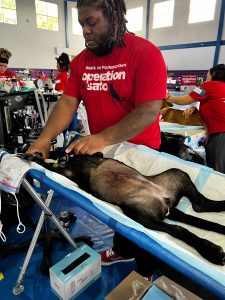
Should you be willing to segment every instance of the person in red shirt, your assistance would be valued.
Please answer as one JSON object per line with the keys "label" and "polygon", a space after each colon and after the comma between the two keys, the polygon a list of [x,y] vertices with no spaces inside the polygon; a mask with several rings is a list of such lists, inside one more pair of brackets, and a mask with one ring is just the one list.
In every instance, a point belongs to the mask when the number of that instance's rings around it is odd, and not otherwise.
{"label": "person in red shirt", "polygon": [[[82,26],[86,49],[74,58],[70,66],[70,76],[63,95],[56,104],[40,136],[28,150],[27,153],[42,152],[45,158],[48,157],[51,141],[55,137],[67,127],[71,121],[82,99],[86,108],[91,134],[80,138],[69,145],[66,152],[74,150],[75,154],[91,154],[102,151],[105,147],[125,141],[129,141],[136,144],[141,144],[159,150],[161,139],[159,123],[160,109],[163,100],[166,96],[166,90],[167,74],[165,62],[159,49],[149,41],[128,32],[126,25],[126,8],[124,0],[78,0],[77,4],[79,24]],[[136,260],[143,260],[139,264],[139,271],[145,276],[143,268],[149,269],[145,259],[145,251],[116,233],[115,237],[119,237],[119,245],[106,253],[105,259],[108,264],[119,260],[115,252],[127,258],[135,256]]]}
{"label": "person in red shirt", "polygon": [[48,78],[43,71],[39,71],[38,75],[38,79],[46,80]]}
{"label": "person in red shirt", "polygon": [[5,83],[7,80],[12,79],[16,79],[19,83],[20,86],[23,86],[23,84],[18,77],[13,71],[9,70],[8,69],[9,58],[13,55],[11,53],[9,50],[2,48],[0,48],[0,83]]}
{"label": "person in red shirt", "polygon": [[56,104],[50,117],[38,140],[28,150],[32,152],[39,150],[47,158],[51,143],[51,139],[64,130],[71,121],[80,101],[83,100],[86,107],[90,129],[92,134],[81,138],[71,143],[67,150],[69,152],[73,149],[78,154],[92,154],[103,150],[106,146],[126,141],[130,141],[137,144],[142,144],[158,150],[160,143],[159,115],[162,99],[166,97],[166,84],[167,76],[165,63],[159,49],[148,41],[127,32],[125,17],[126,9],[124,1],[106,1],[109,9],[113,9],[113,14],[106,16],[101,4],[105,8],[105,1],[86,1],[82,0],[77,2],[79,21],[82,27],[86,45],[85,49],[72,61],[70,75],[64,94]]}
{"label": "person in red shirt", "polygon": [[69,69],[70,61],[68,54],[64,53],[62,53],[57,59],[56,57],[57,63],[57,68],[59,71],[59,72],[54,79],[56,84],[55,85],[55,89],[58,91],[63,92],[66,86],[68,78],[68,73]]}
{"label": "person in red shirt", "polygon": [[[206,161],[208,166],[221,173],[225,173],[225,64],[220,64],[211,68],[208,72],[207,76],[206,81],[187,95],[185,96],[176,97],[168,94],[167,99],[169,102],[182,105],[189,104],[193,103],[197,101],[200,103],[199,112],[202,117],[207,125],[208,135],[207,143],[205,147],[206,153]],[[185,112],[186,117],[193,112],[196,108],[194,107]]]}

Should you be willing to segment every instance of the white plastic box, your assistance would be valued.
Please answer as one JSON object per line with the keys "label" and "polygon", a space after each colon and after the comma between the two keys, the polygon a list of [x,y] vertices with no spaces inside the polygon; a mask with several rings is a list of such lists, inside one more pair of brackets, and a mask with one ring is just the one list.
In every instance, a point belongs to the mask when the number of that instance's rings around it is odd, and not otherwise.
{"label": "white plastic box", "polygon": [[100,276],[101,272],[101,258],[99,254],[87,245],[82,245],[80,248],[71,253],[66,256],[60,261],[50,268],[50,281],[51,287],[54,293],[61,299],[65,300],[69,300],[73,299],[77,296],[95,280]]}

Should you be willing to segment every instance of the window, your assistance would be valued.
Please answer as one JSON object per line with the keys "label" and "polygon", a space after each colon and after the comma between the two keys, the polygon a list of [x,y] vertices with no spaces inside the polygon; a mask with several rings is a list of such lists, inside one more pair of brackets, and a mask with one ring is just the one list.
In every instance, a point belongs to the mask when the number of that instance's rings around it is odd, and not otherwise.
{"label": "window", "polygon": [[189,18],[188,23],[195,23],[199,22],[210,21],[214,19],[215,9],[216,4],[216,0],[190,0],[190,5]]}
{"label": "window", "polygon": [[169,1],[165,1],[158,3],[157,2],[154,6],[153,13],[153,28],[155,28],[168,27],[173,25],[174,4],[174,0],[167,0]]}
{"label": "window", "polygon": [[80,35],[82,36],[83,34],[82,28],[78,21],[78,15],[77,8],[72,8],[72,30],[73,34]]}
{"label": "window", "polygon": [[45,1],[35,0],[36,12],[37,28],[41,29],[45,29],[55,31],[59,31],[58,16],[58,5],[53,3],[47,2]]}
{"label": "window", "polygon": [[0,0],[0,21],[1,23],[5,23],[10,24],[17,25],[17,21],[16,4],[16,0]]}
{"label": "window", "polygon": [[127,24],[127,27],[129,31],[134,32],[141,31],[143,28],[143,7],[136,7],[138,8],[128,9],[127,12],[126,18],[128,22]]}

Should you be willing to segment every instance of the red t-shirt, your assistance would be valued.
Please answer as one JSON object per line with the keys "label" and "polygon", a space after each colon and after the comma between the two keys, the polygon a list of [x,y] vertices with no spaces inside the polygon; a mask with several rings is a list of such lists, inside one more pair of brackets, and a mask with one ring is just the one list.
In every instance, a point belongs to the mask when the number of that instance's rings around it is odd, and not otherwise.
{"label": "red t-shirt", "polygon": [[[83,100],[87,111],[88,119],[91,133],[97,133],[112,125],[116,124],[134,109],[136,105],[146,102],[164,99],[166,96],[166,84],[167,76],[165,63],[159,49],[151,43],[143,38],[127,33],[124,36],[125,47],[117,47],[110,53],[104,56],[97,56],[87,49],[83,50],[79,55],[75,57],[70,66],[71,71],[67,86],[64,92],[64,94]],[[159,114],[156,121],[142,132],[130,140],[132,143],[145,145],[158,150],[161,141],[160,137]]]}
{"label": "red t-shirt", "polygon": [[38,79],[40,79],[44,80],[48,78],[46,75],[38,75]]}
{"label": "red t-shirt", "polygon": [[200,102],[200,108],[199,110],[201,115],[205,121],[208,128],[209,134],[221,132],[225,132],[225,82],[217,81],[207,81],[199,86],[199,87],[194,89],[189,95],[195,100]]}
{"label": "red t-shirt", "polygon": [[6,79],[16,77],[16,74],[14,72],[7,69],[4,73],[0,73],[0,78],[8,78]]}
{"label": "red t-shirt", "polygon": [[[16,74],[14,72],[7,69],[4,73],[0,73],[0,78],[4,78],[8,79],[12,78],[16,78]],[[24,85],[19,79],[18,81],[20,86],[24,86]]]}
{"label": "red t-shirt", "polygon": [[56,82],[55,88],[56,90],[60,90],[64,91],[65,87],[67,83],[68,77],[68,73],[65,71],[58,73],[55,80]]}

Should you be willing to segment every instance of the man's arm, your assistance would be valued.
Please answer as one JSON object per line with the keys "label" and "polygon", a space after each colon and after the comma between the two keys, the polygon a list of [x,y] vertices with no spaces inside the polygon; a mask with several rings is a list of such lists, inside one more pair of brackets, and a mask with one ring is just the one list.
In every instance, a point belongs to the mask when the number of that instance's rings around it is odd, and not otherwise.
{"label": "man's arm", "polygon": [[66,152],[69,152],[73,150],[73,147],[76,154],[91,154],[102,151],[105,147],[114,144],[129,140],[130,139],[140,133],[151,124],[155,121],[157,117],[161,107],[162,101],[157,100],[155,101],[150,101],[136,106],[136,108],[125,117],[121,121],[114,125],[107,128],[100,133],[80,138],[74,142],[67,148]]}
{"label": "man's arm", "polygon": [[158,101],[152,101],[137,105],[135,109],[124,118],[120,122],[115,125],[105,129],[102,133],[109,142],[113,144],[128,140],[140,133],[151,124],[156,120],[162,104],[162,101],[156,100]]}
{"label": "man's arm", "polygon": [[43,152],[44,158],[48,157],[52,139],[56,137],[60,133],[70,124],[74,115],[77,110],[79,103],[77,99],[66,95],[62,95],[59,100],[54,107],[45,126],[42,131],[39,137],[30,147],[27,152],[30,153],[39,152]]}

